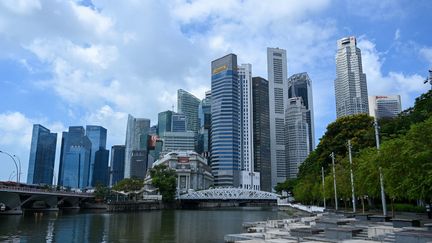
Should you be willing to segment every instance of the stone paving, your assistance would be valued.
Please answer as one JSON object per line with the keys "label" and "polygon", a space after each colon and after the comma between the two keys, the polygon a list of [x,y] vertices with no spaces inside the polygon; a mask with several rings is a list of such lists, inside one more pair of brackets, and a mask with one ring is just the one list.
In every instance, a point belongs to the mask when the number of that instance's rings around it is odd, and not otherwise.
{"label": "stone paving", "polygon": [[432,227],[430,227],[430,221],[423,217],[416,218],[414,214],[402,214],[398,215],[393,219],[372,214],[366,215],[362,214],[342,213],[331,213],[326,212],[307,217],[302,217],[279,220],[271,220],[255,222],[248,222],[243,224],[245,233],[225,235],[225,242],[234,243],[260,243],[316,242],[390,242],[403,243],[407,242],[420,243],[432,242]]}

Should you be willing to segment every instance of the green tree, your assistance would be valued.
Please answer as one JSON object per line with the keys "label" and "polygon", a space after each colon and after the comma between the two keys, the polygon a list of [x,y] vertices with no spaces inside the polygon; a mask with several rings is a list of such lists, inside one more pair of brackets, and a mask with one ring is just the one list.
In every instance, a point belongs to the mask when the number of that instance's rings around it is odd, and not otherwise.
{"label": "green tree", "polygon": [[95,198],[99,200],[105,200],[105,198],[109,195],[110,191],[111,190],[107,187],[99,183],[98,183],[95,188]]}
{"label": "green tree", "polygon": [[279,193],[281,193],[283,191],[291,192],[292,193],[297,181],[296,179],[287,179],[286,181],[282,183],[278,183],[275,187],[275,191]]}
{"label": "green tree", "polygon": [[159,189],[160,192],[162,196],[162,200],[165,202],[170,202],[174,201],[175,197],[176,189],[176,172],[165,165],[155,165],[150,171],[150,175],[152,179],[152,184]]}
{"label": "green tree", "polygon": [[144,181],[142,179],[134,178],[126,178],[120,181],[112,187],[113,190],[118,191],[128,192],[140,190],[144,185]]}

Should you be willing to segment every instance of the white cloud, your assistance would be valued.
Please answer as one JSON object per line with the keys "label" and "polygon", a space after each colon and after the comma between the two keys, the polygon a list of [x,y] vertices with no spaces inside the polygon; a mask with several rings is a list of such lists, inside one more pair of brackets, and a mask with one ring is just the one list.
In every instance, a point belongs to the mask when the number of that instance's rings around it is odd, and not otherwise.
{"label": "white cloud", "polygon": [[400,33],[400,29],[398,28],[395,32],[394,36],[394,40],[396,40],[396,41],[400,39],[401,34]]}
{"label": "white cloud", "polygon": [[39,0],[2,0],[0,3],[11,11],[12,11],[19,14],[29,14],[33,12],[41,9],[41,4]]}
{"label": "white cloud", "polygon": [[402,103],[403,108],[407,108],[413,105],[415,97],[416,97],[421,93],[426,92],[428,88],[423,83],[424,78],[417,74],[408,75],[397,71],[390,71],[387,73],[383,73],[382,67],[385,60],[382,53],[378,52],[374,43],[364,38],[360,38],[358,45],[362,52],[363,72],[366,73],[368,86],[368,91],[369,95],[401,95]]}

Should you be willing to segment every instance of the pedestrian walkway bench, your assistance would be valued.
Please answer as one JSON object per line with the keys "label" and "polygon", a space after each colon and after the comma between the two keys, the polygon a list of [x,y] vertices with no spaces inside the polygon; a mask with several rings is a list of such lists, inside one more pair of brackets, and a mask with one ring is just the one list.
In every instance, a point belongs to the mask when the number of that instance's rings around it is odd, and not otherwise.
{"label": "pedestrian walkway bench", "polygon": [[397,228],[408,227],[420,227],[420,221],[417,219],[411,219],[393,218],[395,219],[391,219],[392,223],[393,223],[393,227]]}
{"label": "pedestrian walkway bench", "polygon": [[351,222],[350,220],[343,219],[339,219],[329,218],[327,219],[320,219],[316,220],[316,226],[319,228],[323,228],[325,229],[330,228],[334,228],[343,225],[345,225]]}
{"label": "pedestrian walkway bench", "polygon": [[362,221],[365,221],[369,220],[369,216],[372,216],[372,214],[356,214],[355,217],[355,219]]}
{"label": "pedestrian walkway bench", "polygon": [[391,218],[390,216],[376,215],[371,215],[367,218],[371,221],[374,222],[389,222]]}
{"label": "pedestrian walkway bench", "polygon": [[323,229],[315,228],[305,227],[301,227],[303,228],[294,228],[290,230],[290,232],[291,236],[298,237],[306,237],[314,235],[324,231]]}
{"label": "pedestrian walkway bench", "polygon": [[331,239],[343,240],[347,239],[351,239],[363,230],[361,228],[349,227],[340,227],[338,228],[331,228],[325,229],[325,234],[326,238]]}

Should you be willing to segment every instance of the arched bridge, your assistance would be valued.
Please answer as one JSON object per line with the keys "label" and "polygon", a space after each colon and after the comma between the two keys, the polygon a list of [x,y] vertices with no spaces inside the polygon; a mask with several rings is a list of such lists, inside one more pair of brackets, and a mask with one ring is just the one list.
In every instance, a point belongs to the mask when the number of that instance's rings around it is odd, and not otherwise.
{"label": "arched bridge", "polygon": [[240,188],[224,187],[220,187],[218,188],[214,188],[205,190],[197,191],[191,191],[185,194],[178,196],[179,200],[206,201],[213,200],[220,200],[227,201],[225,200],[234,201],[277,201],[279,195],[272,193],[264,191],[244,189]]}

